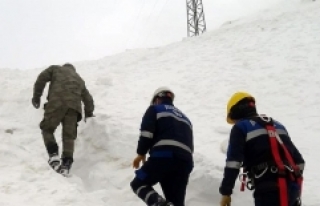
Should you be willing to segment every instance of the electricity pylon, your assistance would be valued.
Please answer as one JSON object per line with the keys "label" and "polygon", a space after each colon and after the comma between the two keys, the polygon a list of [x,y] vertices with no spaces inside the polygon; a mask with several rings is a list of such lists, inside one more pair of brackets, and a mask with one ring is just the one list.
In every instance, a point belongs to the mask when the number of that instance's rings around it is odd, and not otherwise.
{"label": "electricity pylon", "polygon": [[200,34],[205,32],[206,30],[206,25],[204,13],[203,8],[202,0],[187,0],[187,21],[188,25],[187,27],[188,31],[188,35],[189,37],[193,36],[197,36]]}

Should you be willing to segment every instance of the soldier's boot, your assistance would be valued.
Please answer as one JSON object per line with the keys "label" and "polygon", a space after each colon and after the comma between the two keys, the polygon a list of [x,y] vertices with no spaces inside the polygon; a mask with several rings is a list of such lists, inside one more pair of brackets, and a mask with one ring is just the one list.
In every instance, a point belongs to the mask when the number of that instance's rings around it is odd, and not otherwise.
{"label": "soldier's boot", "polygon": [[59,168],[59,173],[63,175],[64,176],[68,176],[69,173],[72,165],[73,163],[73,158],[71,157],[63,157],[62,160],[62,162]]}
{"label": "soldier's boot", "polygon": [[50,153],[48,162],[49,164],[52,168],[53,169],[56,171],[58,171],[58,170],[60,166],[60,158],[58,154],[54,153],[55,154],[51,154]]}

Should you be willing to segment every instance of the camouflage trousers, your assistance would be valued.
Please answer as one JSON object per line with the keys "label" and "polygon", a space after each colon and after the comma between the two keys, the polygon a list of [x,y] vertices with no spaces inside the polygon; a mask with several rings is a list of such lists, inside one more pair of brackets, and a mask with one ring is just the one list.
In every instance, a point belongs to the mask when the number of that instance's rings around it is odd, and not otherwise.
{"label": "camouflage trousers", "polygon": [[58,109],[53,112],[47,112],[45,109],[44,117],[40,124],[40,129],[42,130],[42,134],[45,146],[49,155],[56,153],[58,154],[58,145],[54,136],[54,133],[61,122],[62,126],[62,158],[67,157],[73,158],[74,148],[74,142],[77,137],[77,125],[78,127],[77,121],[79,113],[75,110],[63,107]]}

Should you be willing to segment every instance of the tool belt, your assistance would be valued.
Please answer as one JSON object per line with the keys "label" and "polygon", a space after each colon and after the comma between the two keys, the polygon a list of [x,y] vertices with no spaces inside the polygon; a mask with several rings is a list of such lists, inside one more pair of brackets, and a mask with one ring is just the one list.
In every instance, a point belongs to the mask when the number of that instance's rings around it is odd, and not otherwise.
{"label": "tool belt", "polygon": [[297,181],[298,178],[301,178],[302,174],[301,171],[297,172],[293,169],[293,167],[288,164],[283,164],[286,169],[284,173],[279,171],[275,163],[269,162],[264,162],[252,167],[250,167],[252,168],[248,171],[239,175],[239,179],[241,176],[246,175],[246,177],[247,181],[245,182],[247,189],[252,190],[256,189],[255,188],[255,183],[257,182],[266,175],[270,177],[270,179],[274,178],[274,182],[276,182],[278,177],[283,177],[290,181]]}
{"label": "tool belt", "polygon": [[302,176],[302,172],[300,170],[298,171],[294,170],[293,166],[286,162],[284,162],[283,166],[285,169],[285,171],[283,172],[279,172],[279,170],[276,164],[272,162],[264,162],[252,167],[251,168],[250,173],[252,173],[252,176],[257,179],[262,177],[263,175],[267,173],[276,174],[278,178],[279,177],[287,177],[294,181],[295,179],[300,177]]}

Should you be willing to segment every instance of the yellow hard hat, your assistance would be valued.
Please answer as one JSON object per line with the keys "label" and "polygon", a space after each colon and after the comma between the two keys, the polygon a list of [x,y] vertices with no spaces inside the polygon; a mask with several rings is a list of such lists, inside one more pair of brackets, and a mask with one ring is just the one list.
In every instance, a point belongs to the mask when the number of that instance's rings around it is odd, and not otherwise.
{"label": "yellow hard hat", "polygon": [[236,105],[237,103],[245,98],[252,98],[255,102],[255,98],[250,94],[246,92],[237,92],[232,95],[232,96],[229,100],[227,106],[227,117],[226,119],[229,124],[234,124],[234,120],[230,119],[229,115],[232,107]]}

